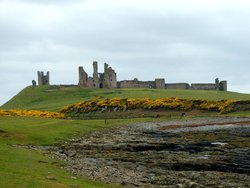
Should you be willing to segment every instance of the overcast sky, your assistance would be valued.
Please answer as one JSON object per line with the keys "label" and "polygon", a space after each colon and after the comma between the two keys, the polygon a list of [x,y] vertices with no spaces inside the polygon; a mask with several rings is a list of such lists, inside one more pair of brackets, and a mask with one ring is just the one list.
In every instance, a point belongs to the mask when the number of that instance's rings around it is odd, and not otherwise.
{"label": "overcast sky", "polygon": [[228,81],[228,90],[233,91],[250,93],[250,0],[245,0],[111,0],[0,0],[0,105],[16,95],[22,89],[31,84],[31,80],[37,80],[37,71],[50,71],[51,77],[51,84],[78,84],[78,66],[83,66],[90,76],[92,72],[92,62],[96,60],[99,64],[99,71],[103,72],[103,62],[107,63],[115,69],[119,80],[137,78],[141,80],[154,80],[154,78],[165,78],[167,83],[184,82],[190,83],[201,82],[213,82],[216,77]]}

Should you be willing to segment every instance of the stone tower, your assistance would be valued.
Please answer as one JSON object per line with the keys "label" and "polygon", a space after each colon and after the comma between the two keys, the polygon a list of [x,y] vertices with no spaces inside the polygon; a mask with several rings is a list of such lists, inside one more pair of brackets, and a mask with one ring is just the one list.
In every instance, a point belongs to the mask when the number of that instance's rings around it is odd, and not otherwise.
{"label": "stone tower", "polygon": [[219,78],[216,78],[215,81],[215,86],[216,90],[220,90],[220,85]]}
{"label": "stone tower", "polygon": [[78,86],[82,88],[84,88],[88,87],[88,74],[84,71],[83,67],[79,67],[79,81]]}
{"label": "stone tower", "polygon": [[221,91],[227,91],[227,81],[224,80],[220,82],[219,85]]}
{"label": "stone tower", "polygon": [[98,73],[98,63],[99,62],[95,61],[93,63],[93,71],[94,69],[93,76],[93,87],[95,88],[99,88],[100,86],[99,78]]}
{"label": "stone tower", "polygon": [[45,73],[47,74],[45,76],[43,71],[39,71],[37,72],[38,76],[38,85],[49,85],[49,72]]}
{"label": "stone tower", "polygon": [[117,88],[117,77],[115,71],[111,68],[113,67],[108,67],[110,66],[106,63],[104,63],[104,67],[103,80],[103,87],[106,88]]}
{"label": "stone tower", "polygon": [[165,79],[161,78],[157,78],[156,80],[155,78],[155,88],[158,89],[165,89]]}
{"label": "stone tower", "polygon": [[227,81],[223,80],[224,81],[219,81],[219,78],[216,78],[215,81],[215,86],[216,90],[223,91],[227,91]]}

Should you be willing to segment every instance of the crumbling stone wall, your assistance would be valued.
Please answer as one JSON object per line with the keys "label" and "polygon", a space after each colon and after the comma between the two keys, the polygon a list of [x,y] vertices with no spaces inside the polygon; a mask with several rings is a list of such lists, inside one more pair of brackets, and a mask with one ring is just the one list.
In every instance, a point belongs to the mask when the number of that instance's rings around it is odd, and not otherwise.
{"label": "crumbling stone wall", "polygon": [[191,87],[188,89],[197,90],[217,90],[217,88],[216,84],[210,83],[212,84],[208,83],[203,83],[205,84],[201,83],[194,83],[196,84],[191,84]]}
{"label": "crumbling stone wall", "polygon": [[84,67],[79,67],[79,84],[78,82],[79,87],[84,88],[88,87],[88,75],[83,68]]}
{"label": "crumbling stone wall", "polygon": [[187,83],[168,83],[165,85],[166,89],[189,89],[190,87],[191,86]]}
{"label": "crumbling stone wall", "polygon": [[116,88],[117,86],[117,79],[115,71],[110,67],[109,66],[109,65],[105,63],[104,65],[104,69],[103,80],[101,80],[102,84],[103,82],[104,88]]}
{"label": "crumbling stone wall", "polygon": [[227,91],[227,81],[221,81],[221,83],[217,77],[215,80],[215,81],[214,85],[213,83],[207,83],[191,84],[191,85],[189,89],[200,90],[214,90]]}
{"label": "crumbling stone wall", "polygon": [[221,83],[217,77],[215,80],[215,83],[193,83],[190,85],[187,83],[168,83],[164,86],[166,86],[166,89],[183,89],[200,90],[214,90],[227,91],[227,81],[221,81]]}
{"label": "crumbling stone wall", "polygon": [[156,86],[155,87],[155,82],[153,81],[140,81],[136,78],[133,80],[126,80],[118,82],[118,87],[121,88],[155,88]]}

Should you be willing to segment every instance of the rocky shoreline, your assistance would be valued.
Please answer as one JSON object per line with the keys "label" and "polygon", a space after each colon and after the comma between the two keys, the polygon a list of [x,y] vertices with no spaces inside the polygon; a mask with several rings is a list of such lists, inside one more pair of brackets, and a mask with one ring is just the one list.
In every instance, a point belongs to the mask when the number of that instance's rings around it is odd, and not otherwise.
{"label": "rocky shoreline", "polygon": [[59,146],[48,149],[59,158],[67,162],[65,168],[72,173],[92,179],[129,187],[250,187],[250,118],[202,118],[189,120],[151,123],[141,123],[114,128],[92,133],[81,138],[70,140]]}

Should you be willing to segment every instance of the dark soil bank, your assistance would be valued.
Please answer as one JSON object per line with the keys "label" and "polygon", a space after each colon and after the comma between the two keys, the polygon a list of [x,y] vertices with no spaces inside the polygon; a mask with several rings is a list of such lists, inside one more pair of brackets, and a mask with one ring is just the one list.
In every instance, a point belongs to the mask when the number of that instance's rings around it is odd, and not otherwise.
{"label": "dark soil bank", "polygon": [[93,133],[85,137],[78,139],[73,139],[66,143],[58,147],[52,149],[54,154],[67,161],[67,170],[82,176],[128,187],[234,187],[250,187],[250,119],[238,118],[206,118],[182,121],[155,123],[143,123],[110,129],[101,132]]}

